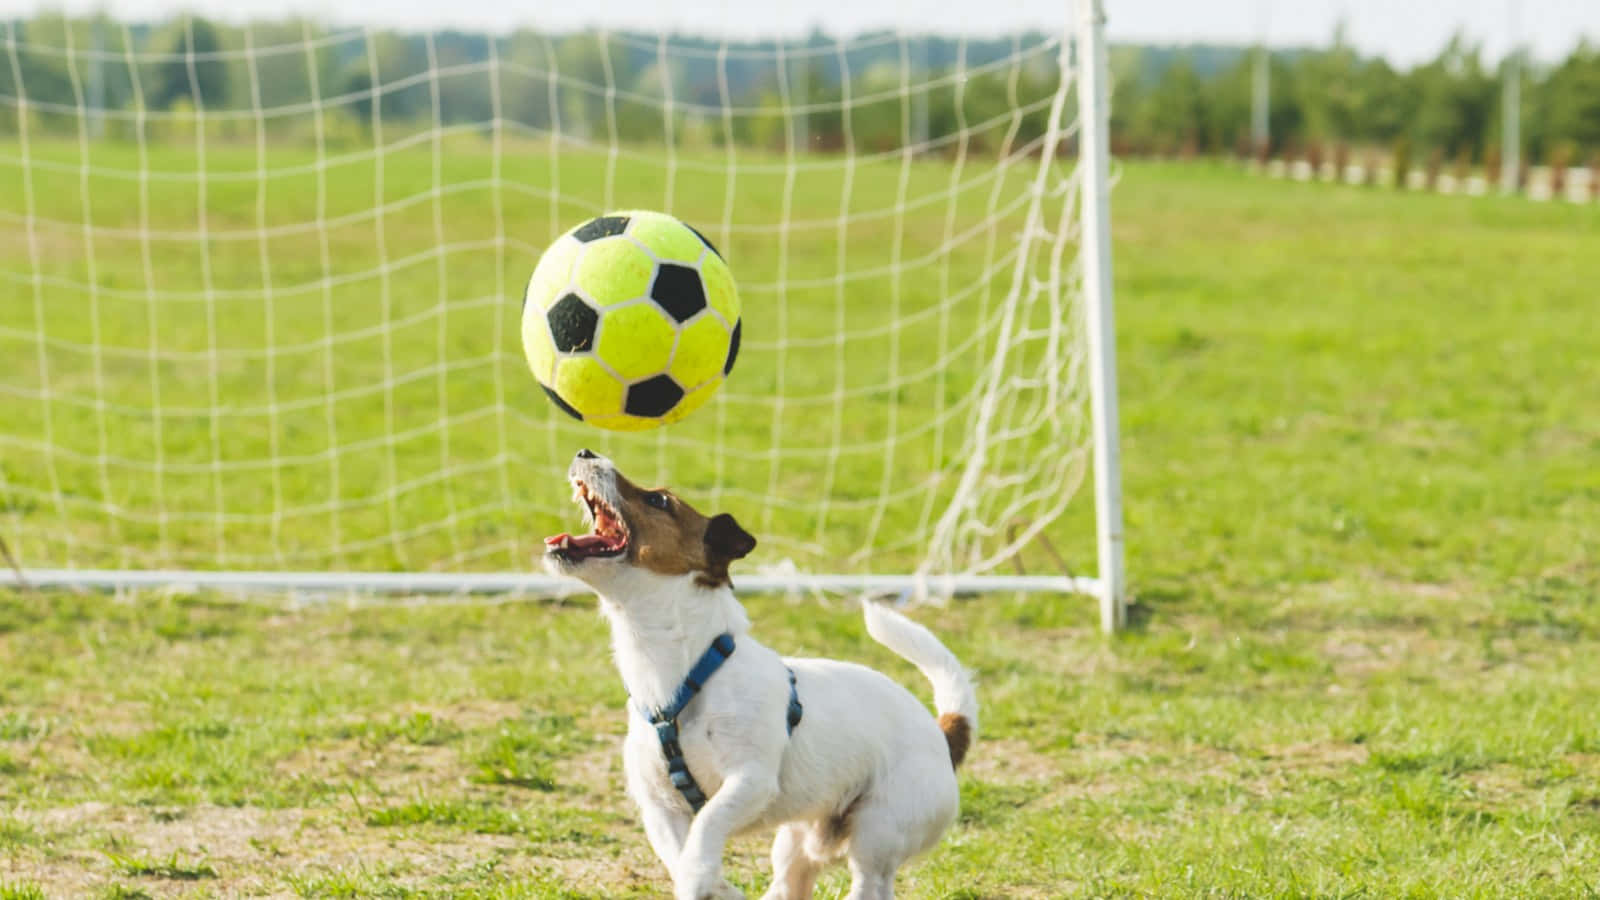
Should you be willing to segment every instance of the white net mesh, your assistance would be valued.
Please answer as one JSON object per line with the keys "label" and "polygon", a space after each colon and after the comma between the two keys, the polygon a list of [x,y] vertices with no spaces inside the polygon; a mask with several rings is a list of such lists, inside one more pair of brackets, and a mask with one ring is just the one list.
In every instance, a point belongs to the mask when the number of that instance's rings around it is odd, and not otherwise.
{"label": "white net mesh", "polygon": [[[736,43],[628,33],[396,34],[301,25],[219,26],[196,20],[155,28],[60,18],[7,23],[0,61],[0,530],[25,565],[44,567],[447,570],[526,569],[542,535],[573,519],[562,474],[577,447],[603,451],[639,480],[671,484],[699,507],[733,512],[762,540],[759,562],[827,572],[984,572],[1009,563],[1042,531],[1086,563],[1093,534],[1086,515],[1062,516],[1088,464],[1083,337],[1076,274],[1072,80],[1061,32],[968,40],[889,32],[848,40]],[[583,218],[622,207],[665,209],[694,224],[723,251],[739,281],[746,316],[740,364],[717,400],[682,424],[641,435],[611,435],[568,420],[548,404],[523,365],[516,325],[521,288],[545,244]]]}

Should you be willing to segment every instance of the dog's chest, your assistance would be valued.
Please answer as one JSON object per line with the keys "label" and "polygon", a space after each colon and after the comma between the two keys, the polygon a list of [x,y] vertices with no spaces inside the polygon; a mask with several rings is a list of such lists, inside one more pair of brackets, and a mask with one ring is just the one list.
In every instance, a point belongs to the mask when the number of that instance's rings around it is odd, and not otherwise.
{"label": "dog's chest", "polygon": [[[656,803],[689,809],[688,802],[672,780],[668,765],[668,755],[654,727],[633,712],[624,747],[624,763],[631,781],[646,792]],[[719,737],[713,724],[697,719],[687,719],[679,721],[678,746],[692,778],[706,797],[712,796],[724,781],[713,743]]]}

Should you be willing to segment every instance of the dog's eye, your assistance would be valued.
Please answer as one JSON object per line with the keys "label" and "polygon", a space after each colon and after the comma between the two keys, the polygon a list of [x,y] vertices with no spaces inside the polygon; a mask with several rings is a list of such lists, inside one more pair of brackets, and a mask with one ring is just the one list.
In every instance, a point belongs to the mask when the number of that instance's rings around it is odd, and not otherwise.
{"label": "dog's eye", "polygon": [[644,500],[648,505],[658,509],[665,510],[669,509],[670,503],[669,498],[663,492],[651,492],[644,495]]}

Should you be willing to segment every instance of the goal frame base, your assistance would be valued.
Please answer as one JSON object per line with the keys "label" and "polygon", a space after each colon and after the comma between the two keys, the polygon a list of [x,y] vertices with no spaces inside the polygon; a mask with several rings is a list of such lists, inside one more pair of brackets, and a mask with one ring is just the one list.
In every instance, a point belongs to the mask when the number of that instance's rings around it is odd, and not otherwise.
{"label": "goal frame base", "polygon": [[[24,569],[20,583],[15,572],[4,572],[4,582],[10,587],[58,590],[206,590],[253,593],[347,593],[419,595],[471,595],[498,594],[562,597],[593,592],[578,580],[537,573],[501,572],[497,573],[216,571],[190,570]],[[1104,595],[1101,579],[1079,576],[1011,575],[812,574],[796,573],[776,575],[749,574],[734,579],[736,593],[747,594],[802,592],[944,596],[1009,592]]]}

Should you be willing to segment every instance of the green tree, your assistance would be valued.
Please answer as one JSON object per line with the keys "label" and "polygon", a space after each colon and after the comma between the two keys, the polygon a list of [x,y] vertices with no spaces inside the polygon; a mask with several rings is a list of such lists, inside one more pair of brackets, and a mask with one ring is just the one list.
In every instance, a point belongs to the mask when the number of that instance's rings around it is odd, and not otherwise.
{"label": "green tree", "polygon": [[205,19],[190,17],[181,21],[176,30],[176,37],[157,69],[155,83],[147,92],[147,101],[152,108],[167,109],[180,99],[188,99],[197,109],[223,107],[227,103],[229,79],[228,66],[216,27]]}
{"label": "green tree", "polygon": [[1451,39],[1437,58],[1413,70],[1407,77],[1411,91],[1418,101],[1414,130],[1416,140],[1423,150],[1439,150],[1449,159],[1463,153],[1478,153],[1486,139],[1491,115],[1498,95],[1497,80],[1483,69],[1478,46],[1469,44],[1459,33]]}
{"label": "green tree", "polygon": [[[242,52],[230,59],[228,77],[231,93],[231,105],[242,108],[252,106],[252,86],[264,111],[279,112],[288,108],[311,107],[318,98],[313,93],[311,79],[315,72],[321,100],[332,96],[338,87],[338,64],[334,48],[323,40],[328,35],[322,26],[297,20],[248,24],[232,37],[239,39],[239,49],[250,48],[249,52]],[[264,122],[270,128],[289,121],[289,117],[274,114]]]}
{"label": "green tree", "polygon": [[1551,70],[1538,91],[1537,101],[1544,127],[1544,143],[1569,142],[1589,152],[1600,151],[1600,49],[1584,41],[1563,62]]}
{"label": "green tree", "polygon": [[608,137],[610,125],[607,113],[607,82],[605,37],[596,32],[570,34],[558,41],[556,55],[556,67],[559,85],[558,96],[564,132],[582,137]]}
{"label": "green tree", "polygon": [[[355,119],[365,125],[373,124],[375,106],[377,123],[418,121],[431,114],[430,86],[426,77],[428,61],[424,42],[419,37],[383,33],[371,36],[363,53],[346,63],[343,76],[338,80],[339,94],[350,97],[349,111]],[[375,69],[378,78],[372,78]]]}
{"label": "green tree", "polygon": [[4,98],[7,109],[0,113],[0,129],[10,132],[18,130],[26,107],[20,102],[24,98],[31,104],[55,104],[71,106],[74,102],[70,76],[65,68],[55,59],[43,54],[32,52],[25,43],[14,49],[16,63],[21,75],[20,83],[16,80],[10,60],[3,60],[4,64],[0,64],[0,98]]}
{"label": "green tree", "polygon": [[521,28],[505,39],[501,53],[501,76],[502,114],[509,121],[527,129],[547,133],[557,125],[552,114],[552,90],[559,92],[559,84],[554,77],[554,45],[546,35]]}
{"label": "green tree", "polygon": [[1382,59],[1371,59],[1362,63],[1356,74],[1358,105],[1354,115],[1353,138],[1387,145],[1407,131],[1416,114],[1418,98],[1409,88],[1404,78]]}
{"label": "green tree", "polygon": [[1306,53],[1294,61],[1294,81],[1298,90],[1296,98],[1303,118],[1305,139],[1315,141],[1332,141],[1349,139],[1359,134],[1363,105],[1361,95],[1361,64],[1358,54],[1347,42],[1345,25],[1341,22],[1335,32],[1332,44],[1328,49]]}
{"label": "green tree", "polygon": [[1204,86],[1189,57],[1182,55],[1162,75],[1154,87],[1136,108],[1132,127],[1159,150],[1170,153],[1182,147],[1204,150],[1213,130],[1209,127],[1209,101]]}

